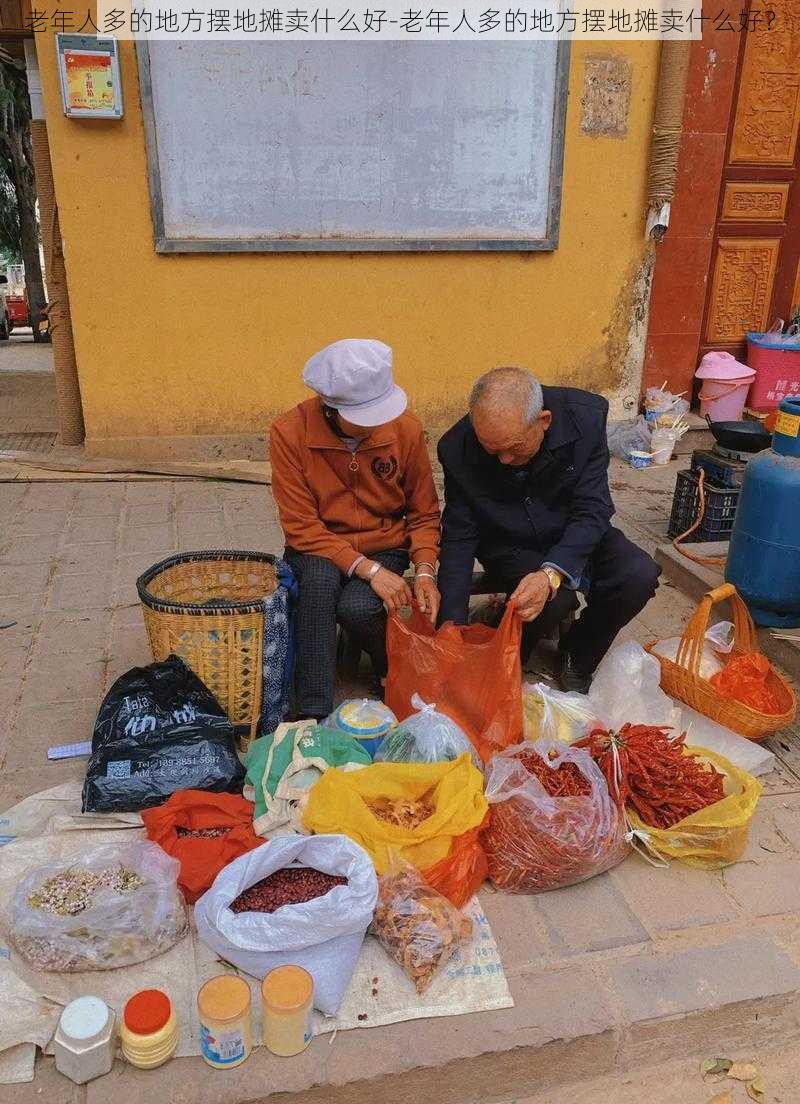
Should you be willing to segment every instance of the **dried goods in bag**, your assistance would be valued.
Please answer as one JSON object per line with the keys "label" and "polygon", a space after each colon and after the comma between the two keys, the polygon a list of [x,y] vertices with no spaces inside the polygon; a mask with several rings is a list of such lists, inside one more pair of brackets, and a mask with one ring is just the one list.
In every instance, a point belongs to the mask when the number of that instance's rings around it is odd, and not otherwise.
{"label": "dried goods in bag", "polygon": [[[334,1015],[342,1001],[354,971],[368,925],[372,919],[378,892],[375,870],[367,853],[342,834],[310,836],[280,836],[245,854],[224,868],[194,907],[198,936],[224,959],[260,980],[278,966],[298,965],[310,973],[314,982],[314,1006],[325,1015]],[[303,901],[290,902],[288,885],[279,886],[281,897],[265,903],[279,906],[273,911],[251,909],[235,912],[232,907],[242,896],[278,873],[293,869],[308,875],[312,871],[344,879],[323,894]]]}
{"label": "dried goods in bag", "polygon": [[224,793],[218,794],[197,790],[184,790],[174,793],[162,806],[142,812],[142,817],[148,838],[180,862],[178,883],[189,903],[193,903],[211,884],[221,869],[240,855],[264,842],[253,830],[253,804],[238,795]]}
{"label": "dried goods in bag", "polygon": [[710,763],[685,748],[685,734],[670,738],[671,729],[664,727],[626,724],[617,732],[598,730],[579,742],[579,746],[587,748],[603,772],[612,796],[622,810],[633,808],[648,826],[669,829],[680,820],[722,799],[724,795],[724,776]]}
{"label": "dried goods in bag", "polygon": [[28,964],[38,970],[66,972],[110,969],[142,962],[171,948],[186,932],[188,923],[186,910],[177,883],[179,864],[153,843],[140,841],[100,847],[65,861],[33,869],[26,874],[18,886],[9,907],[5,925],[8,941]]}
{"label": "dried goods in bag", "polygon": [[299,867],[281,869],[269,875],[242,892],[230,905],[231,911],[237,913],[252,911],[266,913],[272,913],[287,905],[305,903],[323,896],[335,887],[348,884],[345,876],[328,874],[313,868]]}
{"label": "dried goods in bag", "polygon": [[310,792],[303,818],[304,829],[311,832],[344,832],[371,855],[379,874],[386,870],[392,850],[421,871],[428,882],[458,907],[462,907],[487,876],[485,858],[478,836],[487,811],[482,776],[466,752],[455,761],[439,763],[375,763],[358,771],[328,770]]}
{"label": "dried goods in bag", "polygon": [[608,777],[611,790],[622,808],[633,840],[651,854],[664,859],[677,859],[690,866],[706,869],[717,869],[738,860],[745,850],[750,825],[762,788],[755,778],[723,757],[706,748],[686,746],[684,735],[670,741],[667,730],[650,726],[626,726],[617,734],[596,732],[585,742]]}
{"label": "dried goods in bag", "polygon": [[486,770],[486,796],[491,811],[481,838],[487,856],[490,878],[497,888],[510,892],[534,893],[570,885],[596,875],[618,864],[628,853],[622,818],[610,795],[604,778],[588,751],[549,740],[522,743],[493,757]]}
{"label": "dried goods in bag", "polygon": [[371,931],[387,952],[402,968],[421,995],[437,974],[472,937],[472,922],[440,894],[431,888],[415,868],[394,855],[386,873],[379,878],[379,896]]}

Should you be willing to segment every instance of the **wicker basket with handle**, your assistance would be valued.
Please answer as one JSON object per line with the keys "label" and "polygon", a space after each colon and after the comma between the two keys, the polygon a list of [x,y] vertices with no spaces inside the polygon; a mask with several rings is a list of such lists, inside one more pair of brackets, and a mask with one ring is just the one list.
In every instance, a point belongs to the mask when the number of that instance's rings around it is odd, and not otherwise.
{"label": "wicker basket with handle", "polygon": [[137,579],[137,586],[154,661],[161,661],[174,653],[184,660],[216,697],[235,726],[248,728],[245,736],[239,738],[240,749],[244,751],[256,734],[261,711],[264,616],[262,601],[277,588],[276,557],[263,552],[210,550],[176,554],[152,566]]}
{"label": "wicker basket with handle", "polygon": [[764,714],[738,701],[720,697],[711,683],[699,675],[704,642],[712,606],[726,599],[730,599],[733,614],[734,632],[733,655],[748,654],[759,651],[755,626],[745,604],[732,584],[725,583],[704,595],[684,632],[674,661],[651,651],[655,642],[648,644],[647,648],[661,663],[661,686],[667,692],[711,719],[752,740],[759,741],[792,722],[796,716],[797,702],[794,690],[777,672],[772,671],[768,679],[768,686],[782,707],[779,714]]}

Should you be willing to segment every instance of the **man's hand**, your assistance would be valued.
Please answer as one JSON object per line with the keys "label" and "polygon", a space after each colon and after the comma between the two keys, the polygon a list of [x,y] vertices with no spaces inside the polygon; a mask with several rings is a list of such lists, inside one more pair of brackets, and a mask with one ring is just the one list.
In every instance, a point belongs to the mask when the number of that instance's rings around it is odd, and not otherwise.
{"label": "man's hand", "polygon": [[547,575],[544,571],[537,571],[525,576],[508,600],[514,605],[521,620],[528,622],[539,616],[550,596],[550,582]]}
{"label": "man's hand", "polygon": [[412,593],[406,581],[400,576],[382,567],[369,581],[371,588],[385,604],[389,611],[397,611],[412,604]]}
{"label": "man's hand", "polygon": [[431,623],[435,626],[440,604],[440,594],[435,579],[427,575],[417,575],[414,582],[414,596],[421,611],[427,615]]}

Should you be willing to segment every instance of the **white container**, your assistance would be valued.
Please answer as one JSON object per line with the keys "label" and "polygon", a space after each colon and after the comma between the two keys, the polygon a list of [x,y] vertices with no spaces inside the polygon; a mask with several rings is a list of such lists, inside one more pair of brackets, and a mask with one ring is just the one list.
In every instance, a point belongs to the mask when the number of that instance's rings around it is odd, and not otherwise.
{"label": "white container", "polygon": [[115,1014],[100,997],[84,996],[76,999],[66,1006],[62,1012],[54,1040],[55,1065],[60,1072],[77,1084],[83,1084],[110,1072],[113,1064],[115,1051]]}
{"label": "white container", "polygon": [[677,439],[677,435],[674,430],[658,428],[653,431],[651,439],[651,450],[653,454],[653,463],[659,465],[665,465],[671,460]]}

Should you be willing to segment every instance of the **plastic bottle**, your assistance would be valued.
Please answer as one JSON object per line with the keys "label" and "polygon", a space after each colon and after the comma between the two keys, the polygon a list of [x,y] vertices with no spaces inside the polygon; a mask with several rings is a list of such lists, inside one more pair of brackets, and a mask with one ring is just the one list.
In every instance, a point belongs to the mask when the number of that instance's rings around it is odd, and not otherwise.
{"label": "plastic bottle", "polygon": [[313,995],[313,978],[304,968],[294,965],[287,965],[272,970],[264,979],[262,985],[263,1017],[263,1038],[265,1046],[273,1053],[279,1056],[292,1056],[300,1053],[308,1047],[312,1037]]}
{"label": "plastic bottle", "polygon": [[73,1000],[62,1011],[54,1041],[55,1066],[60,1072],[77,1084],[82,1084],[109,1073],[113,1065],[115,1048],[114,1034],[115,1014],[100,997],[86,995]]}
{"label": "plastic bottle", "polygon": [[658,428],[653,431],[651,439],[651,451],[653,454],[653,462],[658,465],[663,465],[668,463],[672,457],[677,438],[675,431],[667,428]]}
{"label": "plastic bottle", "polygon": [[169,996],[159,990],[151,989],[138,992],[127,1003],[124,1010],[120,1036],[123,1054],[130,1064],[141,1069],[153,1069],[162,1065],[173,1056],[178,1044],[178,1024]]}
{"label": "plastic bottle", "polygon": [[228,975],[221,975],[211,979],[203,985],[198,994],[197,1003],[201,1029],[201,1054],[205,1061],[215,1069],[229,1069],[238,1066],[249,1057],[252,1047],[251,991],[246,981],[239,977]]}

